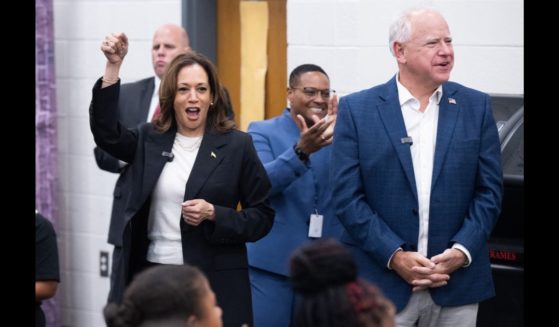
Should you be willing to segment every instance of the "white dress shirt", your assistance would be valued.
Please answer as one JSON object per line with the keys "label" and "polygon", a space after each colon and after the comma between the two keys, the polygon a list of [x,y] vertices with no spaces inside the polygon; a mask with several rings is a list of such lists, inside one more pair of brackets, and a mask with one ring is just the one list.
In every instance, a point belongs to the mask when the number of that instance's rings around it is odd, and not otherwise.
{"label": "white dress shirt", "polygon": [[153,115],[154,114],[156,109],[159,102],[159,89],[161,81],[158,76],[154,76],[154,89],[151,100],[148,114],[146,118],[146,122],[151,122]]}
{"label": "white dress shirt", "polygon": [[[411,137],[412,141],[410,148],[418,197],[419,229],[417,252],[427,257],[429,222],[429,215],[430,197],[435,150],[436,148],[436,136],[438,124],[439,110],[439,105],[442,95],[442,84],[437,88],[429,98],[427,106],[423,112],[420,111],[420,102],[397,79],[397,87],[399,96],[399,100],[408,137]],[[465,254],[467,258],[465,266],[470,265],[472,260],[469,251],[461,244],[455,243],[451,248],[456,248]]]}
{"label": "white dress shirt", "polygon": [[439,104],[442,94],[442,85],[437,88],[429,98],[429,102],[424,112],[420,112],[420,103],[397,79],[397,84],[400,104],[408,137],[411,137],[412,143],[410,147],[418,197],[419,228],[418,247],[417,251],[422,255],[427,256],[427,252],[429,221],[429,209],[432,175],[436,142],[436,134],[438,123]]}
{"label": "white dress shirt", "polygon": [[154,263],[183,265],[182,237],[180,227],[180,222],[182,218],[182,204],[184,199],[185,187],[191,172],[203,137],[187,137],[177,133],[172,150],[175,159],[166,163],[153,191],[148,221],[148,233],[149,245],[146,259]]}

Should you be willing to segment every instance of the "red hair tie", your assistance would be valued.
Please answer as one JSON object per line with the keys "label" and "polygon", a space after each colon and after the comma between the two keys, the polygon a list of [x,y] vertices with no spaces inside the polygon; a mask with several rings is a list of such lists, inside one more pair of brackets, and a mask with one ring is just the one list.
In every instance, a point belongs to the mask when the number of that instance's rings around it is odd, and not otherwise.
{"label": "red hair tie", "polygon": [[366,291],[361,283],[353,281],[345,284],[345,290],[349,301],[353,307],[354,311],[359,312],[370,310],[376,306],[376,298],[375,294]]}

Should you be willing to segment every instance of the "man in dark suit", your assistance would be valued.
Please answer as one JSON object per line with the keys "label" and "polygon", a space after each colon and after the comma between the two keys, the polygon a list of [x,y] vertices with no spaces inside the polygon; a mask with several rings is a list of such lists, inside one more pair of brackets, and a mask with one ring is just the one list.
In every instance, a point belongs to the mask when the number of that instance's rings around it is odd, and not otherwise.
{"label": "man in dark suit", "polygon": [[400,72],[387,83],[343,97],[340,101],[332,153],[334,190],[333,197],[336,213],[347,231],[341,238],[354,252],[362,276],[376,283],[397,306],[397,326],[475,326],[479,302],[495,295],[486,243],[499,215],[502,196],[502,177],[499,140],[488,95],[452,82],[448,82],[454,59],[452,40],[446,20],[437,12],[426,8],[403,12],[390,28],[390,45]]}

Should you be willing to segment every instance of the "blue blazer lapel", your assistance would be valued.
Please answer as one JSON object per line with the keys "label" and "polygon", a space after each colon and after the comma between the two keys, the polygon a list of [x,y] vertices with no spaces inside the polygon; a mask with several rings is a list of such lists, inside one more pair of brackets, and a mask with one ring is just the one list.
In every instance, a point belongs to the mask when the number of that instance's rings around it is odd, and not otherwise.
{"label": "blue blazer lapel", "polygon": [[227,142],[224,134],[220,135],[213,132],[206,132],[202,141],[198,154],[186,185],[185,195],[184,200],[196,198],[200,190],[215,168],[221,163],[225,156],[225,153],[221,149]]}
{"label": "blue blazer lapel", "polygon": [[406,143],[402,143],[401,139],[407,136],[407,133],[399,101],[395,77],[385,84],[385,92],[381,92],[380,98],[382,102],[378,104],[379,110],[379,114],[383,123],[390,140],[397,154],[402,167],[408,180],[410,188],[411,188],[413,193],[417,198],[417,193],[410,148],[410,144]]}
{"label": "blue blazer lapel", "polygon": [[443,94],[439,106],[439,115],[437,131],[436,145],[433,172],[431,185],[434,185],[441,171],[444,160],[453,136],[459,111],[461,110],[461,103],[454,97],[457,89],[448,84],[443,84]]}

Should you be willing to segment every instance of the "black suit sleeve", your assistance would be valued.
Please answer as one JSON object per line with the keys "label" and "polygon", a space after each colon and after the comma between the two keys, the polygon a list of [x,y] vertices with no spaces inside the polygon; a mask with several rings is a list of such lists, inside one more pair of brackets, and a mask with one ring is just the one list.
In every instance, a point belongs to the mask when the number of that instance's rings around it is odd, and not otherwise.
{"label": "black suit sleeve", "polygon": [[102,150],[98,147],[96,146],[94,149],[94,153],[96,161],[97,164],[100,169],[110,172],[115,173],[119,173],[120,171],[120,167],[119,160]]}
{"label": "black suit sleeve", "polygon": [[122,125],[119,121],[118,114],[118,100],[120,88],[120,81],[105,88],[101,88],[101,78],[95,84],[93,88],[93,96],[91,101],[89,110],[90,126],[95,143],[102,149],[118,159],[129,163],[133,160],[138,140],[137,131],[129,130]]}
{"label": "black suit sleeve", "polygon": [[[122,125],[128,128],[134,127],[146,121],[147,114],[148,114],[154,87],[154,78],[152,77],[132,83],[123,84],[120,89],[118,101],[118,118]],[[122,169],[118,159],[95,146],[94,151],[96,162],[99,168],[106,171],[114,173],[120,173]]]}
{"label": "black suit sleeve", "polygon": [[275,212],[270,203],[269,198],[269,194],[271,186],[268,176],[258,156],[249,135],[243,138],[242,150],[237,152],[242,158],[241,169],[234,172],[239,175],[239,183],[237,187],[240,203],[242,210],[238,211],[233,208],[217,205],[214,204],[215,212],[217,219],[215,224],[206,224],[206,236],[211,243],[226,244],[232,244],[248,242],[255,242],[268,234],[272,227],[274,219]]}

